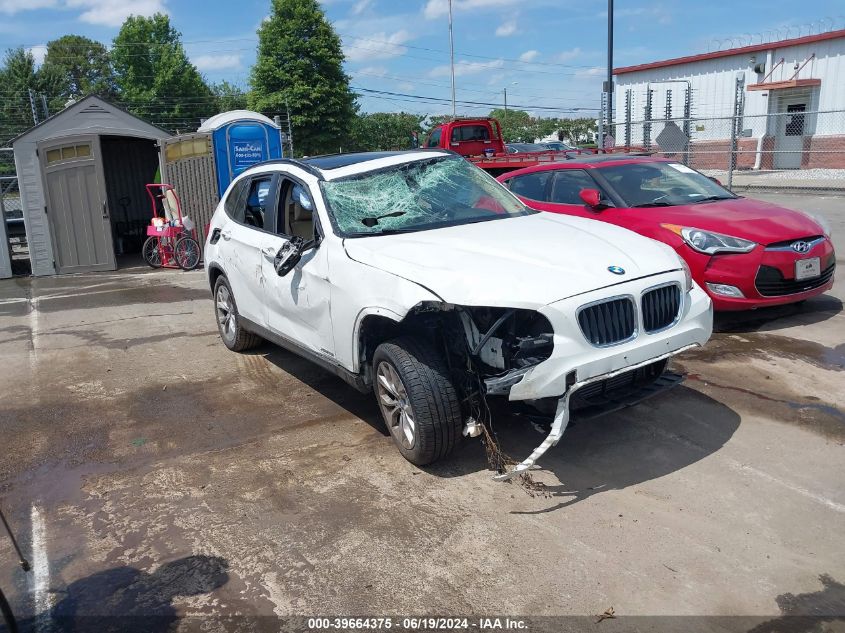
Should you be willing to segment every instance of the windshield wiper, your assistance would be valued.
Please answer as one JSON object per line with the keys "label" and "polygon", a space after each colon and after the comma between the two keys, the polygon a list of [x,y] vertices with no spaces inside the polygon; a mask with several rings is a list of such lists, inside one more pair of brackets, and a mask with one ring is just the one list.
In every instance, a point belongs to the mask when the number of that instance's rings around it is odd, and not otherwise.
{"label": "windshield wiper", "polygon": [[634,205],[632,208],[662,207],[676,206],[664,201],[655,201],[651,202]]}
{"label": "windshield wiper", "polygon": [[733,199],[733,196],[723,196],[713,195],[698,199],[693,203],[696,204],[721,200]]}
{"label": "windshield wiper", "polygon": [[392,217],[398,217],[406,214],[406,211],[395,211],[390,213],[389,213],[378,216],[372,217],[366,217],[361,220],[361,223],[368,227],[373,227],[377,225],[381,219]]}

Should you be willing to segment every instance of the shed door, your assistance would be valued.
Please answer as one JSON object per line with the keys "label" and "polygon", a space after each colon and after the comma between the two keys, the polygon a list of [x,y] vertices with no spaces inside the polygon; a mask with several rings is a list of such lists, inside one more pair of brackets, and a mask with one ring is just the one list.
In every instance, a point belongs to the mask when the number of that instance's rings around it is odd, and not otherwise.
{"label": "shed door", "polygon": [[80,137],[38,145],[44,172],[45,192],[57,274],[117,269],[101,166],[99,162],[99,149],[96,137]]}

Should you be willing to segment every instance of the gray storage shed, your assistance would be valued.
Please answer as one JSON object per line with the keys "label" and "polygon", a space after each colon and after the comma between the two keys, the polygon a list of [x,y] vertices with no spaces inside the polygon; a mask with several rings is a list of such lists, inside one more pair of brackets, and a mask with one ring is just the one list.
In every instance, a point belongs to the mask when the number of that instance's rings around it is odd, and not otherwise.
{"label": "gray storage shed", "polygon": [[171,135],[165,131],[95,96],[89,96],[57,113],[16,138],[12,140],[33,276],[117,269],[118,255],[139,252],[152,214],[144,185],[153,181],[159,163],[157,142]]}

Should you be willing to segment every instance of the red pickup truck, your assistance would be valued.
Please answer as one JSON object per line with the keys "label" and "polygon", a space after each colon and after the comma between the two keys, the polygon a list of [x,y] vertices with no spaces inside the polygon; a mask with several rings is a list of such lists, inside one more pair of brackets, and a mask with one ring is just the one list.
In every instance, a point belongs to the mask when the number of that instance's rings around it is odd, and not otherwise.
{"label": "red pickup truck", "polygon": [[424,144],[426,148],[450,149],[463,156],[492,175],[497,176],[514,170],[568,159],[566,152],[549,151],[513,154],[508,154],[503,141],[501,124],[495,118],[457,118],[435,126],[429,133]]}

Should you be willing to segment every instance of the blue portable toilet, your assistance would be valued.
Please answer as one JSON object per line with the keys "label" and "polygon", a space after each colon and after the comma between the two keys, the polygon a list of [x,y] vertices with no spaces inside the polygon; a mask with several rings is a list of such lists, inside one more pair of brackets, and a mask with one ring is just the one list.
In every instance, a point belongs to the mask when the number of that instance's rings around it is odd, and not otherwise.
{"label": "blue portable toilet", "polygon": [[280,129],[271,119],[258,113],[246,110],[235,110],[215,115],[203,122],[197,132],[210,134],[215,163],[218,191],[220,197],[234,178],[254,164],[263,161],[282,157]]}

